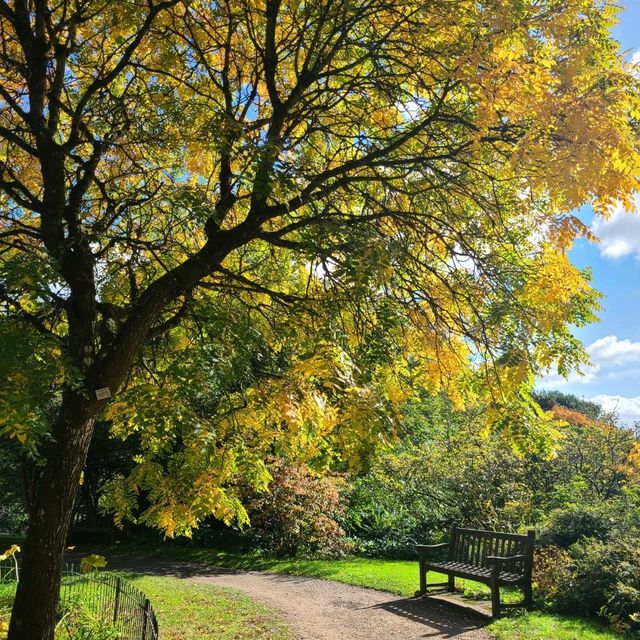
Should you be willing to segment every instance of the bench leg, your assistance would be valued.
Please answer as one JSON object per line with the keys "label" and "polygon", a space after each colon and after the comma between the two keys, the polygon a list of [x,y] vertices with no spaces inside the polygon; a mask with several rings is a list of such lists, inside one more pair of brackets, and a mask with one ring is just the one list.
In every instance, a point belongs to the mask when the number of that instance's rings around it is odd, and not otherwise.
{"label": "bench leg", "polygon": [[454,592],[455,590],[455,578],[453,575],[449,575],[448,578],[448,591],[450,592]]}
{"label": "bench leg", "polygon": [[499,586],[497,583],[493,583],[489,586],[491,587],[492,607],[492,616],[495,620],[500,617],[500,597]]}
{"label": "bench leg", "polygon": [[427,594],[427,572],[425,568],[425,563],[421,560],[419,564],[420,576],[420,589],[419,594],[423,596]]}
{"label": "bench leg", "polygon": [[454,591],[454,576],[448,576],[448,582],[434,583],[428,586],[428,571],[426,568],[426,562],[422,558],[419,562],[419,578],[420,586],[419,590],[415,592],[415,597],[419,597],[428,595],[428,587],[443,587],[447,586],[450,591]]}
{"label": "bench leg", "polygon": [[524,595],[524,605],[527,610],[531,611],[533,606],[532,589],[532,585],[530,581],[525,583],[523,587]]}

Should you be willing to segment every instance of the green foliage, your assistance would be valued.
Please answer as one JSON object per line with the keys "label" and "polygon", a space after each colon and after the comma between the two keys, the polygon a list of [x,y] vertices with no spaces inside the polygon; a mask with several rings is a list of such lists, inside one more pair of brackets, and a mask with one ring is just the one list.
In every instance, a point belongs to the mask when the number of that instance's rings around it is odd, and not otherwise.
{"label": "green foliage", "polygon": [[51,417],[59,404],[65,368],[71,383],[73,367],[67,366],[59,344],[54,338],[42,335],[36,331],[15,321],[2,317],[0,321],[0,379],[4,380],[0,392],[0,437],[18,444],[31,456],[35,455],[38,447],[49,433]]}
{"label": "green foliage", "polygon": [[80,596],[61,603],[60,612],[60,618],[56,626],[56,640],[117,640],[120,636],[117,627],[96,615],[92,607],[88,605]]}
{"label": "green foliage", "polygon": [[537,578],[537,589],[539,593],[539,603],[551,611],[577,614],[589,617],[600,616],[618,630],[640,629],[640,536],[636,534],[603,542],[593,538],[585,538],[573,545],[568,552],[546,551],[546,565]]}
{"label": "green foliage", "polygon": [[[13,443],[3,442],[0,438],[0,497],[0,533],[18,534],[25,531],[27,520],[27,514],[24,506],[20,482],[19,452]],[[2,541],[0,541],[0,547],[2,547]]]}
{"label": "green foliage", "polygon": [[[367,465],[381,445],[389,441],[400,423],[400,403],[413,392],[403,363],[389,355],[397,348],[397,336],[386,334],[385,349],[371,347],[368,331],[356,341],[336,326],[337,315],[315,315],[312,329],[305,325],[311,314],[309,308],[270,308],[267,318],[261,310],[246,310],[250,301],[221,295],[219,299],[194,299],[191,317],[144,352],[145,366],[135,370],[127,390],[111,403],[101,430],[107,427],[122,446],[114,446],[115,464],[107,467],[99,461],[88,473],[89,485],[106,490],[101,505],[116,514],[116,522],[132,521],[162,530],[168,535],[189,535],[210,514],[228,524],[246,525],[247,515],[238,488],[246,485],[260,493],[271,479],[265,462],[274,455],[322,473],[331,470],[361,469]],[[391,328],[401,320],[389,317],[388,303],[381,303],[379,329]],[[90,463],[109,448],[105,444],[90,451]],[[302,282],[295,273],[289,286],[306,286],[307,274]],[[341,306],[332,296],[322,302],[329,308]],[[376,317],[376,304],[371,304],[366,311]]]}
{"label": "green foliage", "polygon": [[587,615],[597,612],[619,629],[631,628],[640,629],[640,570],[640,537],[636,531],[605,543],[590,538],[575,545],[571,551],[574,562],[574,578],[565,597],[564,609],[572,608]]}
{"label": "green foliage", "polygon": [[253,494],[246,501],[251,527],[252,536],[261,548],[280,556],[342,556],[350,549],[344,538],[344,533],[337,521],[344,513],[341,494],[346,488],[346,480],[336,476],[315,476],[303,465],[292,466],[281,460],[276,460],[269,468],[272,478],[268,491]]}
{"label": "green foliage", "polygon": [[535,587],[534,592],[534,600],[537,609],[552,611],[558,602],[563,598],[566,585],[570,583],[572,575],[571,564],[571,557],[567,551],[553,546],[547,546],[536,549],[534,556],[533,578]]}
{"label": "green foliage", "polygon": [[16,583],[14,580],[0,580],[0,639],[4,639],[9,623],[11,609],[15,595]]}
{"label": "green foliage", "polygon": [[[59,604],[58,617],[55,632],[55,640],[118,640],[119,636],[118,631],[113,625],[100,619],[95,612],[95,604],[87,601],[86,596],[81,593],[71,593]],[[16,584],[15,580],[14,581],[0,582],[0,640],[4,640],[9,622],[11,605],[15,596]]]}
{"label": "green foliage", "polygon": [[418,400],[405,403],[402,435],[394,446],[382,451],[367,473],[353,479],[345,525],[348,534],[354,538],[357,552],[372,555],[386,554],[398,557],[408,554],[412,540],[437,541],[445,538],[452,523],[502,530],[518,530],[539,525],[551,517],[546,534],[550,543],[565,546],[585,535],[598,535],[599,529],[606,529],[612,512],[632,513],[628,507],[637,467],[634,457],[636,439],[630,431],[553,404],[550,415],[560,423],[560,436],[554,454],[530,452],[523,454],[514,450],[512,441],[498,433],[489,433],[484,427],[482,407],[457,412],[446,398],[424,396]]}
{"label": "green foliage", "polygon": [[555,419],[566,425],[561,429],[562,438],[554,465],[557,476],[555,492],[558,498],[582,503],[607,500],[619,495],[627,479],[634,475],[638,466],[633,456],[638,437],[631,430],[617,426],[612,416],[605,416],[606,419],[594,420],[583,414],[560,406],[554,406],[551,412]]}
{"label": "green foliage", "polygon": [[584,538],[595,538],[599,540],[606,540],[609,536],[612,527],[611,510],[610,505],[587,505],[575,504],[562,509],[557,510],[552,513],[541,532],[540,541],[542,545],[553,545],[565,549]]}
{"label": "green foliage", "polygon": [[499,434],[490,435],[484,431],[482,412],[478,411],[456,412],[444,397],[422,397],[420,402],[407,407],[408,418],[404,424],[404,435],[394,447],[382,452],[369,471],[354,480],[345,522],[347,533],[356,539],[356,550],[367,555],[389,554],[396,557],[411,554],[412,541],[439,540],[446,536],[452,523],[456,522],[484,528],[511,529],[528,525],[539,516],[531,481],[535,478],[526,459],[519,457]]}

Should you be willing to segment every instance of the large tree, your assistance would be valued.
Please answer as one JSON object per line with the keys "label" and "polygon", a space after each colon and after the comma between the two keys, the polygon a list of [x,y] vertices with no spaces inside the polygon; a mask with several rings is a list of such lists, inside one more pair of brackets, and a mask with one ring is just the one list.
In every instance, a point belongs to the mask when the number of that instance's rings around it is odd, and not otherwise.
{"label": "large tree", "polygon": [[[532,372],[556,362],[564,372],[585,356],[567,326],[590,319],[595,301],[586,278],[569,264],[565,251],[584,227],[570,212],[588,201],[604,216],[618,199],[629,206],[637,181],[637,98],[632,71],[624,65],[609,34],[616,12],[601,0],[418,0],[317,1],[254,0],[0,0],[0,202],[0,296],[3,300],[0,431],[22,450],[30,526],[9,635],[11,640],[51,640],[65,537],[96,419],[129,383],[154,382],[154,346],[186,319],[201,338],[234,339],[235,320],[228,315],[228,331],[205,331],[194,308],[206,307],[210,322],[229,299],[263,318],[299,302],[306,310],[290,317],[298,336],[288,340],[292,381],[254,375],[255,385],[240,404],[211,412],[192,432],[200,435],[238,410],[262,425],[293,421],[301,402],[316,398],[316,418],[332,414],[331,401],[342,406],[342,416],[323,428],[368,428],[346,405],[370,406],[367,396],[352,390],[372,382],[375,368],[359,382],[332,379],[348,366],[340,355],[336,371],[323,367],[327,353],[346,352],[367,336],[359,356],[385,349],[386,327],[397,346],[393,356],[407,363],[397,380],[448,391],[455,398],[481,394],[503,408],[524,394]],[[154,418],[128,413],[133,395],[111,407],[112,420],[126,414],[144,430]],[[519,430],[497,412],[493,417],[524,439],[531,424]],[[390,398],[402,397],[395,378],[387,371]],[[174,519],[166,515],[155,523],[170,530]],[[304,401],[291,390],[294,384],[307,390]],[[213,498],[199,508],[221,509]],[[250,451],[261,431],[242,445]],[[316,317],[324,318],[325,331],[317,332]]]}

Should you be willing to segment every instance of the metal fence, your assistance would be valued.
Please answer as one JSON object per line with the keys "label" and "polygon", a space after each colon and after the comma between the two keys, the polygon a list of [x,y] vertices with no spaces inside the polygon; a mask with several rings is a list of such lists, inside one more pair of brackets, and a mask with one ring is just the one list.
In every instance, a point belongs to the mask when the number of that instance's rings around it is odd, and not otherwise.
{"label": "metal fence", "polygon": [[[77,571],[75,565],[65,565],[61,582],[60,607],[61,623],[65,624],[65,616],[72,616],[74,612],[81,610],[90,616],[92,623],[99,627],[111,629],[118,640],[158,640],[159,636],[158,625],[154,609],[145,594],[126,580],[108,572],[95,572],[84,574]],[[0,562],[0,582],[15,580],[15,567],[12,562]]]}

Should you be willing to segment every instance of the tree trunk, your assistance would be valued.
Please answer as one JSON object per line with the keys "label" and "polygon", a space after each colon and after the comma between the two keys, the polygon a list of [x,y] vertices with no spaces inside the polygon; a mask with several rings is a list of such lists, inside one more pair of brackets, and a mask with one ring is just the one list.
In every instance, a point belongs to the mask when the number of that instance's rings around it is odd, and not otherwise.
{"label": "tree trunk", "polygon": [[64,396],[54,431],[54,439],[47,451],[45,467],[37,483],[37,489],[22,561],[22,567],[11,619],[8,640],[53,640],[57,613],[63,556],[74,503],[92,435],[95,420],[101,405],[68,391]]}

